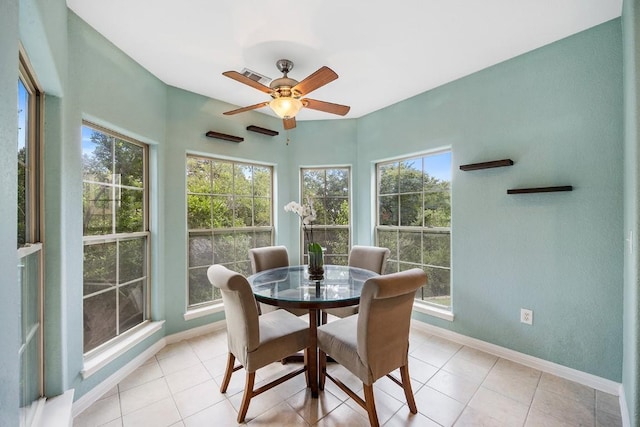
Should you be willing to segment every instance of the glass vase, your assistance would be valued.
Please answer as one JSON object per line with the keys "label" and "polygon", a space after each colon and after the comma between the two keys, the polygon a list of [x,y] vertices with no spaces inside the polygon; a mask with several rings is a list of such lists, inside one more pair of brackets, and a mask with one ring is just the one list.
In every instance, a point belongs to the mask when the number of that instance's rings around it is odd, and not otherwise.
{"label": "glass vase", "polygon": [[324,269],[323,267],[324,263],[324,256],[323,251],[321,247],[318,243],[309,243],[308,248],[308,267],[309,279],[312,280],[318,281],[323,279]]}

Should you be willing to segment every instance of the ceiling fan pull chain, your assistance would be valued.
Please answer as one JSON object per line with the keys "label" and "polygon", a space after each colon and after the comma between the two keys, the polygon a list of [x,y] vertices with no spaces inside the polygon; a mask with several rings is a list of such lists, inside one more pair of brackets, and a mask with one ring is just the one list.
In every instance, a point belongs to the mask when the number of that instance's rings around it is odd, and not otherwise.
{"label": "ceiling fan pull chain", "polygon": [[286,141],[286,145],[288,146],[290,141],[289,135],[289,131],[287,128],[286,133],[287,137]]}

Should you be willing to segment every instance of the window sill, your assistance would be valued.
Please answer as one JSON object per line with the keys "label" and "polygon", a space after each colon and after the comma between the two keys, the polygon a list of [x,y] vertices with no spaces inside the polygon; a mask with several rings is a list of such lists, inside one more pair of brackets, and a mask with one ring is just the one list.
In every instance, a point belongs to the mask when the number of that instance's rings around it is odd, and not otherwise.
{"label": "window sill", "polygon": [[220,302],[215,304],[204,307],[188,310],[184,315],[184,320],[187,321],[195,319],[216,313],[224,311],[224,306],[222,302]]}
{"label": "window sill", "polygon": [[106,350],[90,357],[85,357],[83,368],[81,372],[84,380],[88,378],[135,346],[161,329],[164,325],[164,321],[151,322],[134,333],[121,340],[116,342]]}
{"label": "window sill", "polygon": [[445,320],[450,321],[454,321],[454,315],[451,311],[436,307],[431,305],[417,301],[414,302],[413,309],[418,312],[436,317]]}

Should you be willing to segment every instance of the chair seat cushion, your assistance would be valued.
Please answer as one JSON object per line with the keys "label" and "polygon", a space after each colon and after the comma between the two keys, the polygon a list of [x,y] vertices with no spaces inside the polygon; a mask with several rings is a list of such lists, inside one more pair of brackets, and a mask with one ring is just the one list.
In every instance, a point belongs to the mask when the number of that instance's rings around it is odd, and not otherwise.
{"label": "chair seat cushion", "polygon": [[350,371],[366,384],[372,384],[374,380],[370,372],[363,363],[357,352],[357,328],[358,316],[354,315],[328,323],[319,327],[317,333],[318,343],[318,347],[333,358],[337,362],[346,368]]}
{"label": "chair seat cushion", "polygon": [[258,347],[255,351],[248,353],[245,368],[249,372],[254,372],[258,369],[273,362],[284,358],[308,347],[309,343],[309,326],[307,322],[284,310],[277,310],[272,312],[266,313],[260,316],[259,323],[259,328],[260,342]]}

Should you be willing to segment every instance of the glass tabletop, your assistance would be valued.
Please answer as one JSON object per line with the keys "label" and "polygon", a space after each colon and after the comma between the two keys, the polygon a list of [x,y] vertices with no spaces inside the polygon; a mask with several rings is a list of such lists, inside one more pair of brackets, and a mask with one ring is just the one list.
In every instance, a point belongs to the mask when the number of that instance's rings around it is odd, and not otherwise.
{"label": "glass tabletop", "polygon": [[258,301],[272,305],[291,308],[325,308],[342,307],[357,304],[365,281],[372,277],[379,276],[375,272],[354,267],[335,265],[324,265],[324,279],[317,281],[312,281],[309,277],[306,265],[299,265],[266,270],[255,274],[247,278]]}

